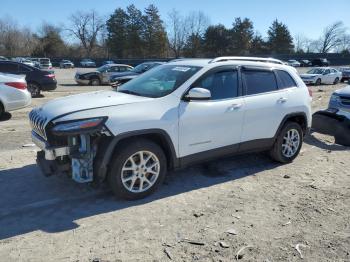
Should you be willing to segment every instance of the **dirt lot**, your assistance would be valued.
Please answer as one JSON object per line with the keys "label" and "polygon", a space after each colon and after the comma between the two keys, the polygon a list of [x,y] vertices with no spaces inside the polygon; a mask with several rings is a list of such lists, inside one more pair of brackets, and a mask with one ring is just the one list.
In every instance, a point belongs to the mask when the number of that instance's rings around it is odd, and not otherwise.
{"label": "dirt lot", "polygon": [[[94,90],[110,89],[107,87],[80,87],[75,85],[73,78],[75,70],[57,70],[56,75],[60,85],[56,91],[44,94],[42,98],[33,99],[32,107],[13,112],[0,122],[0,261],[98,261],[235,261],[301,261],[332,261],[350,261],[350,148],[333,144],[332,137],[313,134],[307,137],[300,155],[291,165],[279,165],[273,162],[264,154],[252,154],[229,158],[171,173],[162,188],[149,198],[134,202],[116,200],[106,188],[94,189],[86,185],[79,185],[65,177],[43,178],[35,164],[36,148],[31,146],[30,131],[27,115],[31,108],[57,97]],[[340,84],[336,86],[325,86],[313,87],[314,94],[313,109],[325,108],[332,91],[345,85]]]}

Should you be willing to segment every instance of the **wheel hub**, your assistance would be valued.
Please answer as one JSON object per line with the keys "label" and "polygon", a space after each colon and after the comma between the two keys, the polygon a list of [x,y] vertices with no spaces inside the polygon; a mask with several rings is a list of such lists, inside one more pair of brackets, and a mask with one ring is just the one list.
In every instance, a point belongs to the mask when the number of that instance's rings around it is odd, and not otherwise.
{"label": "wheel hub", "polygon": [[299,148],[300,142],[300,136],[299,132],[295,129],[290,129],[292,130],[288,130],[283,139],[282,148],[282,153],[285,157],[289,158],[294,156],[297,152]]}

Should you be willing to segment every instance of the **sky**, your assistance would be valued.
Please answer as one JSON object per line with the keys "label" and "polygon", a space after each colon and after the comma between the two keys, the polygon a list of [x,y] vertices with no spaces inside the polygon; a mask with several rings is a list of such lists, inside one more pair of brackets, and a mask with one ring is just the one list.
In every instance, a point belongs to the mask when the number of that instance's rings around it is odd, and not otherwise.
{"label": "sky", "polygon": [[211,24],[216,24],[220,23],[230,28],[235,17],[248,17],[253,21],[255,29],[264,37],[274,18],[286,23],[291,32],[292,36],[299,34],[311,39],[316,39],[321,35],[323,28],[332,23],[340,20],[344,22],[345,26],[350,27],[350,0],[334,0],[330,1],[324,0],[152,0],[38,0],[1,0],[0,17],[11,17],[21,25],[29,26],[32,30],[37,30],[43,21],[59,25],[68,24],[67,19],[70,15],[78,10],[89,10],[94,9],[100,14],[107,17],[118,7],[124,8],[130,4],[134,4],[138,8],[142,10],[150,4],[156,5],[160,11],[162,19],[166,21],[167,15],[172,9],[176,9],[185,15],[193,11],[200,10],[210,17]]}

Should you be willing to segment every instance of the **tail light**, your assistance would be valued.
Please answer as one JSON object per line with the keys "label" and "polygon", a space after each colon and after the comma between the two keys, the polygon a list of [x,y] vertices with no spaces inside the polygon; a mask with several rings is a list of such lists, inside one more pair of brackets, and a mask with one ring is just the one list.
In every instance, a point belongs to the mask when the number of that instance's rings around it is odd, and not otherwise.
{"label": "tail light", "polygon": [[307,89],[308,87],[309,96],[312,97],[313,95],[313,93],[310,87],[308,85]]}
{"label": "tail light", "polygon": [[55,77],[55,75],[53,74],[49,74],[44,76],[54,79]]}
{"label": "tail light", "polygon": [[6,82],[5,85],[13,87],[17,89],[25,90],[27,88],[27,84],[24,82]]}

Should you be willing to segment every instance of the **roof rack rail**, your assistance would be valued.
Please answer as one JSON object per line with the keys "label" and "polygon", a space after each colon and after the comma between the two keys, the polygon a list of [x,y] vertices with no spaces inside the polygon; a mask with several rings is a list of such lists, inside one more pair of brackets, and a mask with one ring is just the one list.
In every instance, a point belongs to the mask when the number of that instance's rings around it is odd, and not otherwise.
{"label": "roof rack rail", "polygon": [[270,63],[281,64],[285,64],[280,60],[272,58],[253,57],[229,56],[224,56],[222,57],[218,57],[213,59],[209,61],[209,63],[213,63],[229,61],[244,61],[261,62]]}

